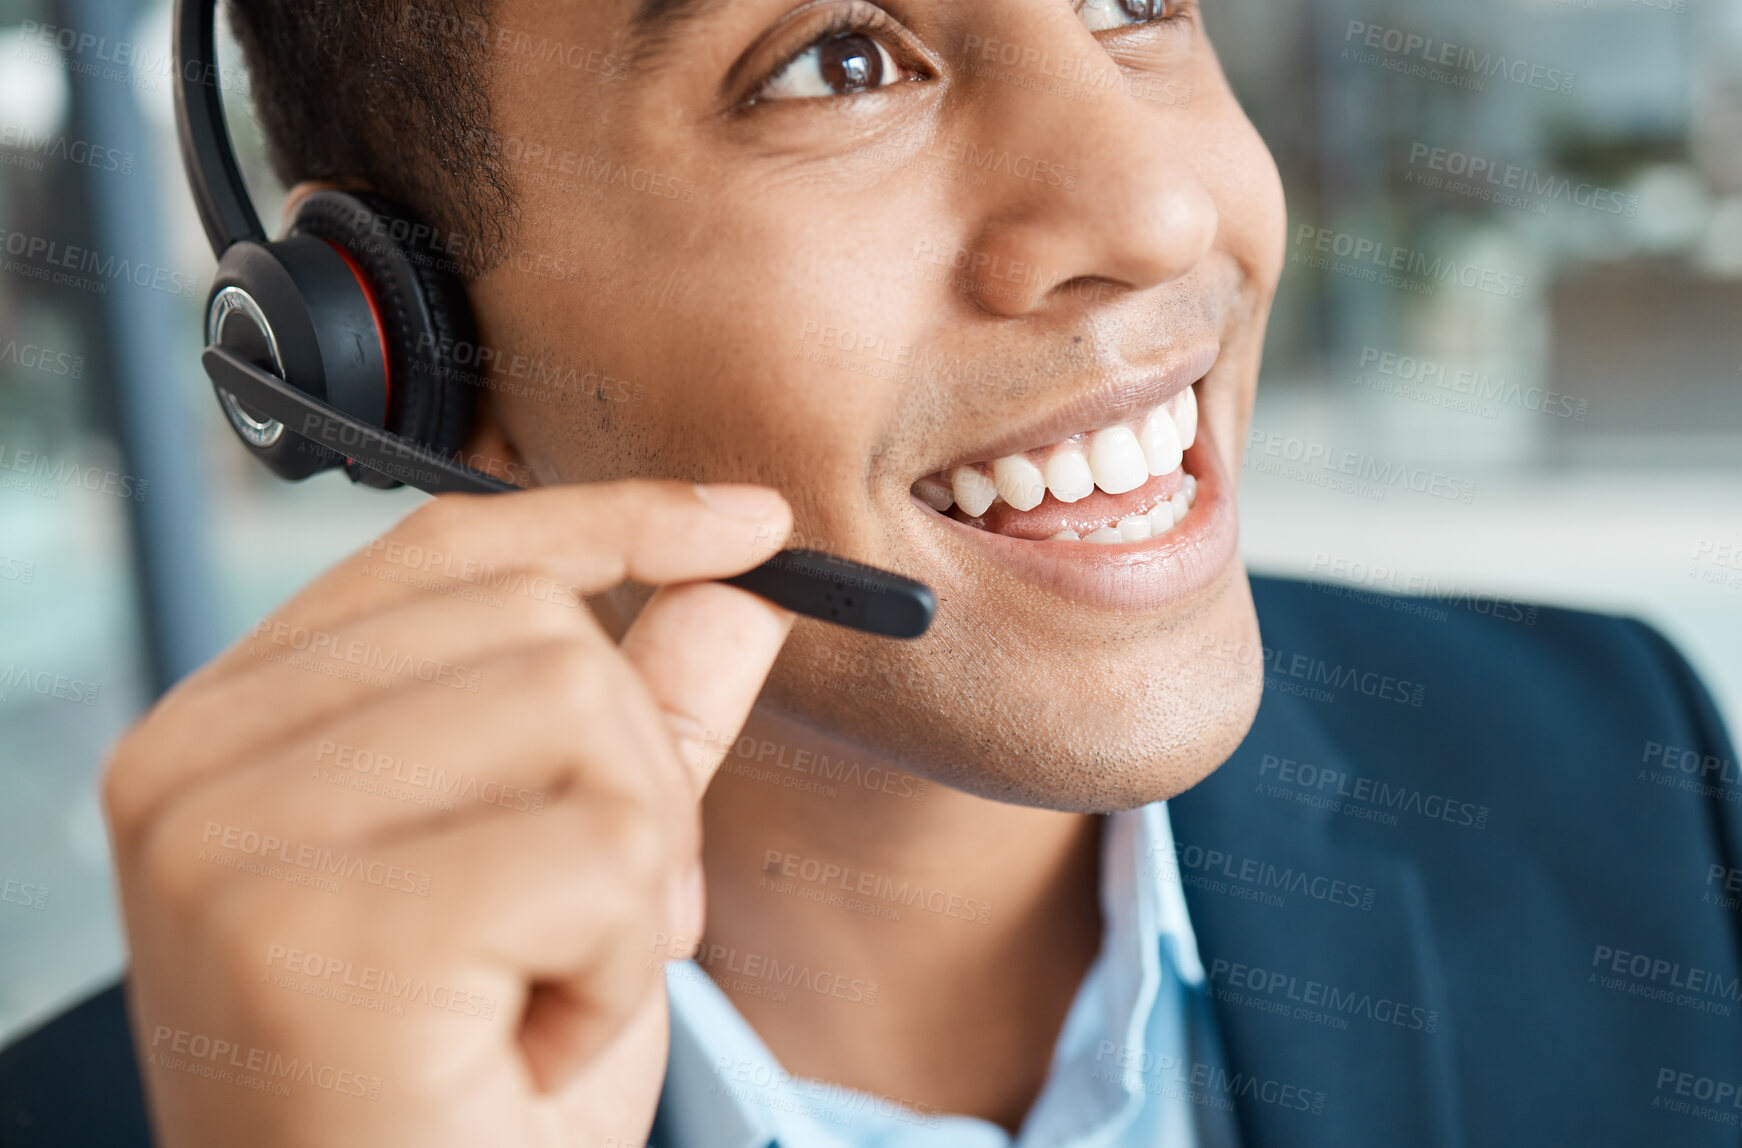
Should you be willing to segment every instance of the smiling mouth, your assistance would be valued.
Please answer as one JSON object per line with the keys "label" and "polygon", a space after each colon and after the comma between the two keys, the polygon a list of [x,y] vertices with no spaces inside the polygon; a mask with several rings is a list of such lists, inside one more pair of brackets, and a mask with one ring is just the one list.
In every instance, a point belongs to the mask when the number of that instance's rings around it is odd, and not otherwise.
{"label": "smiling mouth", "polygon": [[1199,479],[1186,470],[1185,457],[1195,444],[1198,427],[1196,383],[1136,420],[1117,423],[1039,448],[984,461],[961,463],[917,480],[911,488],[913,495],[932,509],[970,527],[1026,541],[1078,542],[1111,546],[1159,539],[1182,525],[1196,503]]}

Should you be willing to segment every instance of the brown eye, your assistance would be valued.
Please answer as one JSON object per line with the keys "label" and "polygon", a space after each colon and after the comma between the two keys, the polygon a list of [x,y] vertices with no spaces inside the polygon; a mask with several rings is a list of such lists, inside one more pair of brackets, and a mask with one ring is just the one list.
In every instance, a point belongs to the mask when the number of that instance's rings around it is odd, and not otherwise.
{"label": "brown eye", "polygon": [[846,94],[880,86],[883,72],[881,55],[875,41],[865,35],[853,33],[841,36],[820,46],[818,68],[824,83],[837,93]]}
{"label": "brown eye", "polygon": [[847,32],[822,39],[808,47],[772,77],[757,99],[801,99],[852,95],[898,82],[902,77],[901,70],[881,42],[863,32]]}
{"label": "brown eye", "polygon": [[1162,21],[1171,17],[1180,6],[1179,0],[1084,0],[1078,10],[1079,17],[1092,32]]}

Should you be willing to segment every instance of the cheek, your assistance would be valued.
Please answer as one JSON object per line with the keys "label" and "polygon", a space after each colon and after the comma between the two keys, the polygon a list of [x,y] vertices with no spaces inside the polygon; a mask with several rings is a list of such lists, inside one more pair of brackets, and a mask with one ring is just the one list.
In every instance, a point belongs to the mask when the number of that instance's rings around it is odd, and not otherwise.
{"label": "cheek", "polygon": [[1259,270],[1258,279],[1265,285],[1267,297],[1274,292],[1284,262],[1287,236],[1287,214],[1285,192],[1274,158],[1254,131],[1251,137],[1257,154],[1253,186],[1253,204],[1255,263]]}
{"label": "cheek", "polygon": [[1205,173],[1218,206],[1220,225],[1218,245],[1225,258],[1238,268],[1244,301],[1234,341],[1227,345],[1230,385],[1217,388],[1204,409],[1207,423],[1220,429],[1219,439],[1233,478],[1238,483],[1253,411],[1269,312],[1287,256],[1288,223],[1285,197],[1279,171],[1265,143],[1229,97],[1227,114],[1217,117],[1205,151],[1217,157],[1214,166]]}
{"label": "cheek", "polygon": [[1266,304],[1273,294],[1283,266],[1287,236],[1287,213],[1283,185],[1275,160],[1254,127],[1233,104],[1228,114],[1218,118],[1208,153],[1217,156],[1214,171],[1209,177],[1220,215],[1220,244],[1238,261]]}

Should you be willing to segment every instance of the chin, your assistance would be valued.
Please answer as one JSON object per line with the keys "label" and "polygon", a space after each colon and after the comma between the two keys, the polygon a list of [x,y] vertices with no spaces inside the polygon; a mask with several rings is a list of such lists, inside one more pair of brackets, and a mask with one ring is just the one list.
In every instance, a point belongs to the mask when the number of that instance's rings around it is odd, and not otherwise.
{"label": "chin", "polygon": [[1236,558],[1192,603],[1121,636],[1096,627],[1090,642],[1058,641],[1056,624],[1039,644],[1019,611],[986,619],[944,610],[923,642],[898,646],[801,623],[769,682],[761,703],[869,758],[878,758],[943,786],[999,802],[1075,812],[1114,812],[1173,797],[1203,780],[1229,758],[1251,727],[1263,689],[1258,627],[1244,568]]}

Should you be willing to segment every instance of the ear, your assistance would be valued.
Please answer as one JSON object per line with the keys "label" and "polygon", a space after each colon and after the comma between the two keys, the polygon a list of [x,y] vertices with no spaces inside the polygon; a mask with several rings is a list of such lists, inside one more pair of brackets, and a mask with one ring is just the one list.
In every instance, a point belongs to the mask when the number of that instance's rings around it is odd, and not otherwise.
{"label": "ear", "polygon": [[478,396],[472,430],[462,449],[465,464],[500,479],[527,487],[542,485],[509,438],[498,412],[493,391],[484,388]]}

